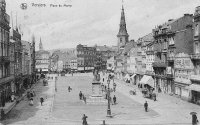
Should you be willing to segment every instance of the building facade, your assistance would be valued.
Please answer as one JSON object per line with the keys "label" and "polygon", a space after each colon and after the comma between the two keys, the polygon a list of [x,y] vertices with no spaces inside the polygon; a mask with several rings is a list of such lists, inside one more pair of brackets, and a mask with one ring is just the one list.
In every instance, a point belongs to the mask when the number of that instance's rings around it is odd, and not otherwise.
{"label": "building facade", "polygon": [[200,39],[199,41],[200,35],[200,6],[199,6],[197,7],[196,7],[194,15],[194,19],[193,30],[194,28],[193,37],[193,54],[191,56],[192,61],[194,65],[194,73],[195,74],[191,75],[190,79],[192,84],[188,87],[189,91],[190,89],[191,99],[190,101],[193,103],[200,105]]}
{"label": "building facade", "polygon": [[80,45],[77,45],[76,49],[77,53],[76,58],[77,56],[77,70],[80,72],[88,72],[93,70],[96,63],[95,60],[96,62],[96,48],[94,47],[89,47],[84,45],[78,44]]}
{"label": "building facade", "polygon": [[36,58],[35,56],[36,60],[36,71],[39,73],[43,72],[41,73],[47,73],[49,70],[50,61],[49,63],[50,55],[50,53],[49,52],[44,50],[43,47],[41,39],[40,40],[39,47],[39,51],[36,51]]}
{"label": "building facade", "polygon": [[21,41],[21,34],[19,33],[17,27],[16,29],[12,29],[11,33],[10,34],[10,42],[14,43],[15,49],[14,54],[15,62],[14,60],[15,64],[15,86],[16,91],[15,95],[19,96],[21,93],[20,94],[23,85],[22,84],[22,78],[21,80],[22,76],[22,55],[23,47]]}
{"label": "building facade", "polygon": [[184,14],[184,16],[175,20],[170,19],[166,24],[161,25],[154,29],[153,30],[154,37],[155,41],[154,42],[155,60],[153,64],[153,66],[155,74],[155,81],[156,85],[155,86],[158,91],[161,92],[169,93],[170,94],[175,92],[174,87],[176,83],[174,81],[174,55],[175,55],[179,53],[183,53],[190,54],[192,50],[191,42],[192,42],[192,23],[193,18],[192,15],[188,14]]}
{"label": "building facade", "polygon": [[0,107],[4,107],[6,102],[10,101],[10,97],[12,93],[11,92],[11,81],[12,83],[14,79],[14,75],[11,75],[10,68],[10,60],[9,56],[10,46],[9,40],[10,26],[9,27],[10,22],[10,18],[8,14],[6,12],[6,4],[5,0],[1,0],[0,3]]}
{"label": "building facade", "polygon": [[179,96],[183,99],[189,100],[190,96],[190,92],[188,88],[187,87],[192,84],[191,83],[190,79],[191,75],[195,74],[194,73],[193,68],[194,70],[194,66],[189,55],[190,54],[180,53],[179,53],[175,55],[174,68],[174,74],[175,80],[174,78],[175,86],[175,94]]}

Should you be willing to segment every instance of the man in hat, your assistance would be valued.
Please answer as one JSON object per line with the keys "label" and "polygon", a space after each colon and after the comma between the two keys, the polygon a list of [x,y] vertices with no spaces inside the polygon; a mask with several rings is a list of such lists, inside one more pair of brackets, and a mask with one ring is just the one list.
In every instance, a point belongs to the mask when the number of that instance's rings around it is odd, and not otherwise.
{"label": "man in hat", "polygon": [[79,95],[79,99],[82,100],[82,95],[83,95],[81,91],[80,91]]}
{"label": "man in hat", "polygon": [[148,105],[147,100],[144,104],[145,111],[147,112],[148,110]]}
{"label": "man in hat", "polygon": [[196,113],[197,112],[193,112],[191,113],[192,117],[192,125],[197,125],[198,121]]}
{"label": "man in hat", "polygon": [[42,96],[40,99],[41,107],[43,105],[44,99]]}
{"label": "man in hat", "polygon": [[83,120],[82,125],[89,125],[87,123],[87,119],[88,117],[84,114],[83,113],[82,122]]}

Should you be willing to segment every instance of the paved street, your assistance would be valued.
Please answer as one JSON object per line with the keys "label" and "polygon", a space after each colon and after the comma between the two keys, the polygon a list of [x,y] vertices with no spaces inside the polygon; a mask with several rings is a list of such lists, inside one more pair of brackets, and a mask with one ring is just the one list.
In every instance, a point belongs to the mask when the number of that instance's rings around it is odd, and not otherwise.
{"label": "paved street", "polygon": [[[33,90],[35,91],[36,95],[33,99],[34,99],[34,105],[32,106],[30,106],[28,101],[26,97],[18,104],[16,106],[6,117],[6,120],[5,120],[1,123],[6,124],[14,124],[12,125],[21,124],[26,124],[24,125],[33,124],[42,124],[46,123],[47,119],[49,119],[52,102],[53,96],[54,87],[54,83],[53,81],[49,81],[49,85],[47,86],[43,86],[42,81],[41,79],[37,84]],[[44,103],[42,107],[40,104],[40,97],[43,97],[44,99]]]}
{"label": "paved street", "polygon": [[[85,114],[88,116],[88,121],[100,121],[104,120],[108,121],[123,120],[133,120],[137,119],[150,118],[158,116],[158,115],[155,111],[151,110],[147,113],[144,111],[143,104],[141,104],[132,100],[126,96],[118,92],[112,93],[111,96],[116,95],[117,99],[117,105],[111,105],[111,107],[112,113],[114,117],[111,120],[106,117],[107,105],[100,105],[84,104],[84,102],[79,100],[79,96],[78,95],[81,90],[88,99],[92,92],[91,90],[92,76],[92,75],[88,76],[84,76],[80,75],[75,77],[76,76],[59,77],[58,81],[57,82],[57,92],[55,97],[53,111],[53,115],[55,118],[68,120],[71,121],[81,122],[82,115]],[[71,93],[70,91],[69,93],[67,89],[69,85],[72,89]]]}
{"label": "paved street", "polygon": [[[156,102],[142,97],[142,94],[137,90],[137,95],[130,95],[129,92],[130,90],[137,89],[135,86],[129,86],[125,83],[116,79],[115,81],[117,84],[117,92],[111,94],[112,96],[116,94],[117,100],[118,105],[111,105],[111,110],[114,118],[107,118],[106,115],[107,105],[100,105],[84,104],[84,102],[79,100],[78,94],[80,90],[85,94],[88,99],[91,93],[91,83],[93,78],[92,74],[74,74],[74,76],[69,75],[62,77],[59,76],[56,84],[57,90],[54,97],[55,81],[49,81],[49,86],[43,86],[41,82],[38,83],[34,89],[36,93],[36,97],[34,97],[34,106],[29,106],[26,98],[22,101],[10,112],[6,118],[2,123],[6,124],[21,125],[66,125],[79,125],[83,122],[81,120],[82,114],[86,114],[88,117],[88,123],[91,125],[97,125],[102,124],[103,119],[109,124],[122,124],[143,125],[141,124],[152,125],[191,125],[191,117],[189,113],[192,111],[196,111],[200,115],[200,107],[196,105],[186,102],[174,97],[162,94],[159,94]],[[146,113],[143,107],[143,103],[147,100],[149,104],[150,111]],[[45,102],[43,106],[40,106],[39,100],[40,96],[45,97]],[[71,92],[68,92],[68,86],[71,86],[72,90]]]}

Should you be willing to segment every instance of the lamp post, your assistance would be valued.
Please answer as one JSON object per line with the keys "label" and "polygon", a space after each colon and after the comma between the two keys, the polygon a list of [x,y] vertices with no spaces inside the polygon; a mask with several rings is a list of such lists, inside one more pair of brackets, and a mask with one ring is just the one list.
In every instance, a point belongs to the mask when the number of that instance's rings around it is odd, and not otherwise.
{"label": "lamp post", "polygon": [[107,92],[108,102],[107,115],[107,117],[113,117],[111,115],[110,102],[110,87],[109,86],[110,82],[110,78],[109,77],[107,81],[108,85],[108,89]]}

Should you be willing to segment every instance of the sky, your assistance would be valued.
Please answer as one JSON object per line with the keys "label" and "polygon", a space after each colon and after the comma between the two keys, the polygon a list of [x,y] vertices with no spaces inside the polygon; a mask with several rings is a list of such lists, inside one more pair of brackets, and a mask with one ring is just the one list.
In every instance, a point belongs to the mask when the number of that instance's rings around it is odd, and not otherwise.
{"label": "sky", "polygon": [[[122,0],[6,0],[6,12],[11,16],[11,20],[10,27],[19,27],[21,33],[23,34],[22,39],[27,41],[31,41],[32,36],[34,35],[36,39],[36,50],[38,50],[39,41],[41,37],[41,39],[45,50],[64,48],[75,48],[79,44],[91,46],[96,45],[109,45],[107,46],[117,45],[117,34],[119,30],[120,16],[121,16]],[[139,38],[151,33],[153,28],[158,25],[162,24],[168,21],[168,19],[174,19],[179,18],[186,13],[193,14],[195,10],[195,7],[200,6],[200,0],[123,0],[123,5],[124,5],[127,29],[129,35],[129,39],[137,40]],[[25,3],[29,6],[25,10],[21,9],[20,4]],[[62,5],[62,7],[54,7],[51,5]],[[72,5],[71,7],[63,6],[64,5]]]}

